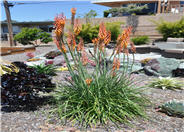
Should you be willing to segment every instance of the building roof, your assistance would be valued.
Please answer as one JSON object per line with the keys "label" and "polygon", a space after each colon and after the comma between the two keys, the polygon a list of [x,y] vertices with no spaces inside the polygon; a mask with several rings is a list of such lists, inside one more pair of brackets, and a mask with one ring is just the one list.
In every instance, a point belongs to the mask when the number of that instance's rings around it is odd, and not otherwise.
{"label": "building roof", "polygon": [[[27,22],[19,22],[13,21],[12,24],[15,25],[49,25],[54,23],[54,21],[37,21],[31,22],[33,21]],[[7,24],[7,21],[1,21],[1,25],[3,25]]]}
{"label": "building roof", "polygon": [[160,0],[92,0],[93,5],[94,4],[96,4],[112,7],[117,7],[117,5],[121,5],[120,6],[123,4],[134,3],[146,3],[157,2]]}

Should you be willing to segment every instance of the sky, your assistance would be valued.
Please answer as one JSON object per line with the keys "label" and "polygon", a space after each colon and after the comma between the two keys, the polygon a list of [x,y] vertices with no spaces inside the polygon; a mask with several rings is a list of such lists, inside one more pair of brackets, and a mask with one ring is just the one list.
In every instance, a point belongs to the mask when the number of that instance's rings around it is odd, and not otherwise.
{"label": "sky", "polygon": [[[78,1],[80,0],[64,0],[66,1],[58,0],[34,0],[30,1],[30,0],[25,1],[15,0],[8,0],[9,4],[10,3],[16,4],[12,7],[10,7],[11,17],[12,20],[15,20],[20,22],[27,21],[52,21],[56,15],[61,13],[63,12],[68,19],[72,16],[71,15],[70,9],[73,7],[77,8],[77,12],[76,14],[77,18],[78,16],[83,17],[85,13],[87,13],[92,9],[96,11],[98,15],[97,17],[103,17],[103,11],[109,9],[108,7],[93,4],[89,1],[85,0]],[[3,5],[2,0],[1,1],[1,20],[5,20],[6,18],[5,10]],[[19,3],[27,3],[25,4],[17,4]]]}

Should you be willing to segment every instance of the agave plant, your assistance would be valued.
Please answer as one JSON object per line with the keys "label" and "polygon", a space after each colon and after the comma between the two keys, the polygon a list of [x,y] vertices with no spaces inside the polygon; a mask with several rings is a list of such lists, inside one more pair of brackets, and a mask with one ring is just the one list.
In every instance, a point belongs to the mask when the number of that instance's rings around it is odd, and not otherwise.
{"label": "agave plant", "polygon": [[184,100],[178,101],[180,100],[174,100],[176,99],[169,101],[164,104],[161,106],[160,105],[161,111],[165,112],[169,115],[177,116],[182,117],[184,117]]}
{"label": "agave plant", "polygon": [[31,67],[36,69],[38,73],[42,74],[43,73],[44,74],[53,76],[56,75],[56,67],[52,64],[44,65],[46,64],[39,64],[41,65],[37,65],[31,66]]}
{"label": "agave plant", "polygon": [[182,82],[178,81],[177,80],[170,77],[164,77],[166,78],[162,77],[157,78],[159,79],[155,79],[152,81],[151,82],[149,85],[150,87],[159,88],[164,89],[162,90],[167,89],[173,89],[171,90],[179,89],[183,89],[183,85],[184,85]]}

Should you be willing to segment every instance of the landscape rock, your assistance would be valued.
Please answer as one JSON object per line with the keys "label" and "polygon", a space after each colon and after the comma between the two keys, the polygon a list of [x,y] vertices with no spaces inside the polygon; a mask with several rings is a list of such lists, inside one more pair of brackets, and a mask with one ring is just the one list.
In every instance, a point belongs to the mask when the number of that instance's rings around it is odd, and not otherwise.
{"label": "landscape rock", "polygon": [[152,59],[149,61],[148,62],[144,67],[145,68],[143,68],[146,74],[149,75],[161,76],[165,77],[172,76],[172,71],[177,69],[179,67],[180,63],[180,61],[176,59],[171,58],[167,58],[161,57],[162,58]]}
{"label": "landscape rock", "polygon": [[[56,57],[53,59],[53,64],[57,66],[64,66],[62,65],[66,63],[63,55],[60,55]],[[71,55],[67,54],[67,55],[69,59],[69,61],[72,61],[72,59]]]}

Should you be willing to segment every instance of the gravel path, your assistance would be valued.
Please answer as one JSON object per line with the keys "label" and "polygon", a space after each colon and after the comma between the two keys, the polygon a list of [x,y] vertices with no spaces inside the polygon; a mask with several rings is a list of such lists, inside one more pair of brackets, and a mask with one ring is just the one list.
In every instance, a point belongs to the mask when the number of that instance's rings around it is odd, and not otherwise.
{"label": "gravel path", "polygon": [[[3,56],[0,57],[4,60],[6,60],[11,62],[16,61],[25,61],[29,58],[26,56],[26,53],[20,53],[22,54],[18,54]],[[36,51],[34,52],[33,52],[35,56],[47,53],[50,51],[57,49],[55,45],[55,44],[51,45],[47,46],[49,47],[36,47]]]}
{"label": "gravel path", "polygon": [[[158,112],[155,109],[157,106],[163,104],[163,103],[172,99],[184,99],[184,90],[172,91],[174,90],[164,90],[152,88],[148,88],[147,94],[153,104],[153,106],[149,107],[146,112],[147,112],[149,119],[150,120],[144,120],[140,119],[132,121],[131,120],[131,124],[135,127],[129,127],[125,125],[121,125],[119,129],[109,126],[106,129],[98,127],[97,128],[89,129],[91,131],[101,132],[110,131],[126,132],[130,131],[135,132],[139,131],[150,132],[184,132],[184,119],[182,118],[173,117],[169,116],[164,113]],[[43,105],[39,110],[27,112],[19,112],[21,111],[13,112],[3,112],[2,110],[2,120],[1,118],[2,126],[2,132],[53,132],[66,131],[70,132],[78,130],[80,130],[81,129],[76,127],[78,126],[72,127],[69,123],[65,126],[59,125],[59,120],[55,119],[50,120],[48,117],[48,111],[50,106],[48,105]],[[136,75],[133,77],[140,81],[142,85],[146,83],[150,80],[152,79],[152,77],[148,77],[145,75]],[[67,75],[67,72],[64,72],[64,74],[57,74],[59,75],[53,79],[57,81],[63,80],[63,76]],[[178,79],[184,81],[184,78],[180,78]]]}

